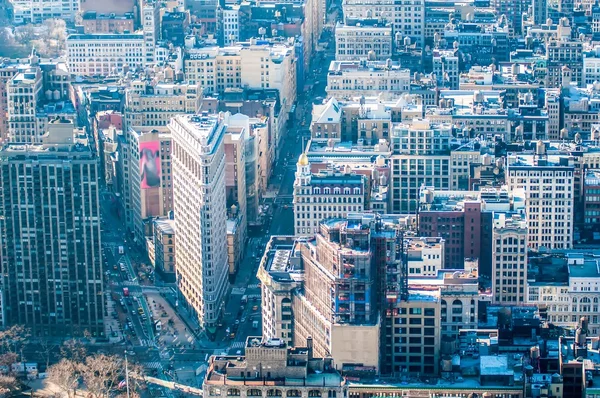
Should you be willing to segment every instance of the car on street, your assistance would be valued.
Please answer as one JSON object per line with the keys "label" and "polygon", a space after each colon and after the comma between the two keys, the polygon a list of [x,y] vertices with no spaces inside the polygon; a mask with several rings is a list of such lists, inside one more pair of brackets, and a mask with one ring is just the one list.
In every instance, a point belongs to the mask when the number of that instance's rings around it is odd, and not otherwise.
{"label": "car on street", "polygon": [[258,305],[254,305],[252,308],[252,311],[257,311],[258,309]]}

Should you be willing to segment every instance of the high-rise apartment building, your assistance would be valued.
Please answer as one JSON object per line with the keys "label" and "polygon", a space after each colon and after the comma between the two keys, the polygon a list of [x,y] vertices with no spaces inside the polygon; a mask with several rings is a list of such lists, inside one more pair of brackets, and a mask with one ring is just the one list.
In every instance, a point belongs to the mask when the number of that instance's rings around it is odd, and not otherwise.
{"label": "high-rise apartment building", "polygon": [[173,138],[172,151],[173,195],[175,222],[177,237],[175,244],[177,255],[177,282],[179,291],[192,312],[198,317],[199,322],[209,334],[214,332],[221,311],[222,301],[228,285],[228,271],[226,217],[225,153],[224,146],[226,126],[220,116],[196,116],[182,115],[173,118],[169,125]]}
{"label": "high-rise apartment building", "polygon": [[98,161],[83,132],[75,130],[72,121],[56,119],[49,124],[47,133],[38,144],[6,144],[0,152],[0,213],[2,241],[0,262],[4,294],[4,307],[7,325],[22,324],[32,329],[33,336],[49,334],[82,336],[86,330],[96,337],[104,334],[103,279],[101,257],[99,172]]}
{"label": "high-rise apartment building", "polygon": [[574,167],[573,160],[566,157],[547,156],[545,144],[540,140],[536,146],[536,155],[530,155],[509,154],[507,162],[507,171],[506,177],[509,190],[521,188],[525,191],[526,199],[526,209],[528,229],[528,247],[535,250],[541,247],[552,249],[568,249],[573,247],[573,230],[574,222],[573,218],[574,200]]}
{"label": "high-rise apartment building", "polygon": [[527,244],[528,230],[524,215],[516,214],[496,213],[493,219],[492,242],[492,290],[494,302],[501,304],[518,305],[526,302],[527,294],[527,264],[528,248]]}

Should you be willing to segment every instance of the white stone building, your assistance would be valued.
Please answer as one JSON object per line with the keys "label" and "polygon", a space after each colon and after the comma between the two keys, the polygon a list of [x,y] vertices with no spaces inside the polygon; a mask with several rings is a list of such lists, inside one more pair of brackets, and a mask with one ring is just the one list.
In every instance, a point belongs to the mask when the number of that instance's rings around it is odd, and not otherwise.
{"label": "white stone building", "polygon": [[411,42],[422,48],[425,44],[424,38],[425,4],[425,0],[404,0],[399,7],[395,0],[343,0],[343,13],[346,18],[368,18],[381,19],[388,22],[392,25],[394,33],[402,38],[410,38]]}
{"label": "white stone building", "polygon": [[330,169],[315,174],[311,173],[309,159],[305,154],[301,154],[297,163],[296,178],[294,184],[294,223],[296,236],[312,236],[318,232],[320,221],[331,218],[345,218],[349,212],[362,212],[364,208],[366,183],[366,178],[361,175],[344,173],[345,171]]}
{"label": "white stone building", "polygon": [[492,285],[493,301],[499,304],[518,305],[524,303],[526,299],[527,277],[527,225],[523,215],[517,214],[495,213],[493,217],[492,244]]}
{"label": "white stone building", "polygon": [[146,47],[143,33],[130,33],[126,34],[74,34],[67,37],[66,43],[68,68],[71,73],[82,76],[106,76],[121,71],[126,66],[133,67],[146,66]]}
{"label": "white stone building", "polygon": [[184,115],[173,118],[169,125],[173,138],[172,158],[173,178],[173,196],[175,219],[177,234],[176,244],[177,260],[177,281],[179,291],[192,313],[196,315],[200,324],[210,333],[214,332],[222,307],[224,295],[227,291],[229,270],[227,251],[225,165],[224,137],[226,132],[226,127],[220,116],[195,116]]}
{"label": "white stone building", "polygon": [[154,82],[138,80],[134,80],[126,90],[125,108],[125,118],[127,127],[144,126],[167,126],[171,118],[180,114],[196,114],[200,108],[202,97],[202,89],[198,83],[194,84],[183,82],[162,81]]}
{"label": "white stone building", "polygon": [[392,27],[389,25],[378,25],[375,20],[374,23],[366,23],[368,20],[351,21],[347,19],[346,24],[338,23],[335,29],[336,52],[335,59],[339,61],[352,61],[358,59],[380,60],[381,61],[391,58],[393,49]]}
{"label": "white stone building", "polygon": [[444,268],[444,239],[439,237],[429,238],[425,237],[405,239],[405,250],[409,277],[429,276],[433,276],[437,275],[438,271]]}
{"label": "white stone building", "polygon": [[364,96],[376,96],[384,92],[390,97],[398,97],[404,93],[408,93],[410,89],[410,82],[411,78],[409,69],[402,69],[398,63],[393,63],[390,61],[363,61],[354,60],[350,61],[332,61],[327,76],[327,85],[326,89],[328,97],[341,98],[352,98]]}
{"label": "white stone building", "polygon": [[[600,290],[600,270],[597,258],[578,253],[569,252],[563,257],[549,256],[541,259],[539,266],[540,273],[536,279],[528,284],[527,291],[527,302],[538,306],[549,322],[555,325],[563,327],[576,327],[581,316],[588,318],[590,334],[595,335],[600,331],[600,314],[599,310]],[[551,278],[544,278],[544,273]]]}
{"label": "white stone building", "polygon": [[13,20],[14,24],[27,24],[29,23],[38,24],[48,19],[63,19],[69,21],[74,21],[79,9],[80,2],[77,0],[44,0],[42,3],[38,0],[9,0],[12,6]]}
{"label": "white stone building", "polygon": [[282,112],[288,113],[296,99],[296,63],[294,46],[287,42],[258,44],[253,39],[251,42],[223,48],[215,47],[209,47],[191,50],[186,54],[184,62],[186,80],[192,83],[199,83],[203,89],[204,93],[221,93],[230,88],[271,89],[278,89],[280,93]]}
{"label": "white stone building", "polygon": [[224,46],[231,46],[239,42],[240,38],[239,34],[240,30],[239,23],[239,11],[240,7],[236,4],[237,5],[229,5],[225,7],[221,10],[222,14],[222,19],[224,42]]}
{"label": "white stone building", "polygon": [[535,250],[544,247],[551,249],[567,249],[572,248],[573,240],[574,173],[574,168],[572,159],[554,156],[547,156],[545,144],[539,140],[536,150],[538,154],[509,154],[507,162],[506,180],[510,191],[520,188],[524,190],[526,197],[526,209],[528,228],[528,247]]}
{"label": "white stone building", "polygon": [[155,53],[156,43],[160,36],[160,2],[155,1],[153,2],[144,2],[142,9],[142,24],[145,48],[145,61],[147,65],[152,65],[156,62]]}

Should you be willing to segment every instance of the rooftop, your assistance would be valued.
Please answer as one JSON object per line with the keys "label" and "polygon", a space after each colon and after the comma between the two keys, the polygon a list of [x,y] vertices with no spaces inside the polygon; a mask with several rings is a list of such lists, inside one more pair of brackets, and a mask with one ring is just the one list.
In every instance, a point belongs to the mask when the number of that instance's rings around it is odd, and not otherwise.
{"label": "rooftop", "polygon": [[162,233],[167,234],[174,234],[175,232],[175,224],[174,220],[166,218],[158,218],[154,220],[154,222],[155,228],[159,229]]}
{"label": "rooftop", "polygon": [[568,269],[570,277],[581,278],[600,278],[600,271],[598,261],[597,259],[587,259],[581,264],[569,264]]}

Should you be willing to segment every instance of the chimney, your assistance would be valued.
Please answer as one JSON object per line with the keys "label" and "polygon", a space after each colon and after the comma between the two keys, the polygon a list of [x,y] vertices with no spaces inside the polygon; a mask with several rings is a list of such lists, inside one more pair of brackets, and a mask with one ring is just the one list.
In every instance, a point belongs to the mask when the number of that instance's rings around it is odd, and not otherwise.
{"label": "chimney", "polygon": [[308,358],[309,360],[313,359],[313,340],[311,336],[308,336],[306,341],[308,350]]}

